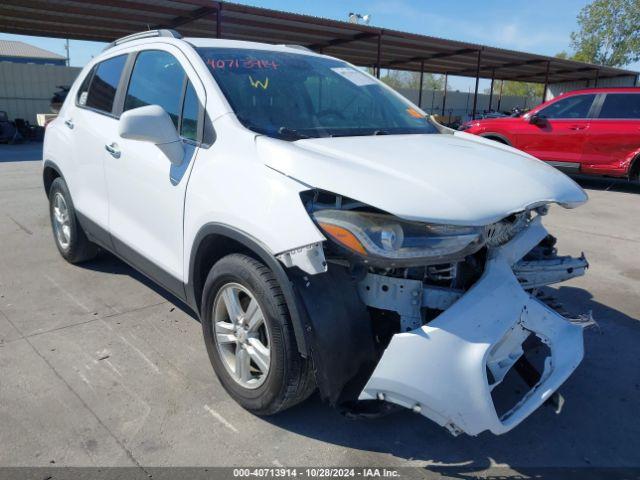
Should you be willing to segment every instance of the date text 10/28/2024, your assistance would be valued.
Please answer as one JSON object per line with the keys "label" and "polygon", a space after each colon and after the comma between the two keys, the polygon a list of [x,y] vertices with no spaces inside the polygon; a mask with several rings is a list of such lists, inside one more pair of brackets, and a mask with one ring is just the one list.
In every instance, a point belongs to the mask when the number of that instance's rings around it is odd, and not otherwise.
{"label": "date text 10/28/2024", "polygon": [[248,478],[252,477],[263,478],[280,478],[284,477],[295,478],[299,477],[302,478],[400,478],[400,473],[397,469],[381,468],[313,468],[278,467],[274,468],[237,468],[233,470],[233,474],[234,478]]}

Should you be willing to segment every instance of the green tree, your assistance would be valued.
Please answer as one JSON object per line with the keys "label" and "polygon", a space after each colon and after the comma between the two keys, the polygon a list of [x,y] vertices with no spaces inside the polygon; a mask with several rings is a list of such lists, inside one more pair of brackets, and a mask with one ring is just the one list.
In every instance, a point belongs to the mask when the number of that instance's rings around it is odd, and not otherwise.
{"label": "green tree", "polygon": [[[502,96],[512,96],[525,97],[533,101],[539,101],[541,100],[544,88],[543,84],[512,81],[495,81],[493,93],[494,95],[499,95],[501,88],[501,83],[503,83],[502,88]],[[486,89],[485,93],[490,93],[490,89]]]}
{"label": "green tree", "polygon": [[580,30],[571,34],[572,47],[576,50],[573,59],[608,66],[623,66],[640,59],[640,0],[595,0],[583,8],[578,15],[577,19]]}
{"label": "green tree", "polygon": [[[385,74],[381,76],[381,80],[394,89],[407,89],[418,90],[420,82],[420,72],[411,72],[396,70],[387,70]],[[430,73],[425,73],[423,76],[423,90],[442,90],[444,87],[444,77],[441,75],[434,75]]]}
{"label": "green tree", "polygon": [[402,74],[405,73],[397,70],[387,70],[385,74],[380,76],[380,80],[385,83],[392,88],[396,90],[404,88],[406,84]]}
{"label": "green tree", "polygon": [[520,96],[530,98],[532,99],[541,98],[544,88],[543,84],[535,83],[530,83],[510,81],[506,81],[503,88],[503,95],[510,96]]}
{"label": "green tree", "polygon": [[[424,73],[423,78],[423,90],[442,90],[444,87],[444,76],[440,75],[436,75],[429,73]],[[418,90],[420,85],[420,72],[410,72],[409,79],[407,83],[408,87],[412,89]]]}

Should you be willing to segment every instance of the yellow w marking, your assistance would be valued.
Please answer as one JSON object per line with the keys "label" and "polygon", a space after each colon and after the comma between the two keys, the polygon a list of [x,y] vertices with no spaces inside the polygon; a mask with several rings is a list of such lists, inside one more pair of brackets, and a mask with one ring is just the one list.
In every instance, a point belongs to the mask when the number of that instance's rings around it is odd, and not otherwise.
{"label": "yellow w marking", "polygon": [[250,83],[253,88],[257,88],[260,87],[264,90],[268,89],[269,81],[268,77],[266,78],[264,82],[258,81],[260,80],[254,80],[250,75],[249,77]]}

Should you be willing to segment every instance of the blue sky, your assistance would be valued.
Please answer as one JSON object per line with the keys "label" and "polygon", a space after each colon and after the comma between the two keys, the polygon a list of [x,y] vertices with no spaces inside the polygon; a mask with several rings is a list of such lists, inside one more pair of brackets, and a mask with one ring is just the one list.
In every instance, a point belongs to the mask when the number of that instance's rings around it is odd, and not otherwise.
{"label": "blue sky", "polygon": [[[422,0],[319,0],[313,1],[291,0],[235,0],[240,3],[346,21],[349,11],[372,15],[371,24],[376,26],[524,51],[552,55],[564,50],[570,51],[570,33],[577,28],[576,17],[581,8],[587,4],[589,0],[454,0],[450,1]],[[94,55],[100,52],[105,44],[72,40],[70,44],[71,65],[82,66]],[[30,37],[0,33],[0,39],[18,39],[64,55],[64,40],[38,37]],[[468,79],[452,79],[452,88],[465,90],[474,83]],[[640,71],[640,62],[628,67]],[[489,86],[486,79],[480,84],[481,89]]]}

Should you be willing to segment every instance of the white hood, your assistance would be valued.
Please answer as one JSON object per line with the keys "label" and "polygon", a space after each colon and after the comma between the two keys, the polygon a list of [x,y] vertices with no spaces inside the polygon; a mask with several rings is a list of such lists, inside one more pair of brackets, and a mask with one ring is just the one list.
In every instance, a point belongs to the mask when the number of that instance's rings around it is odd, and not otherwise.
{"label": "white hood", "polygon": [[256,139],[259,156],[267,166],[308,185],[357,200],[402,218],[427,222],[462,225],[484,225],[498,221],[510,214],[540,203],[558,203],[570,208],[585,202],[588,196],[579,186],[563,173],[524,153],[489,140],[467,134],[402,135],[349,137],[309,139],[287,142],[261,136]]}

